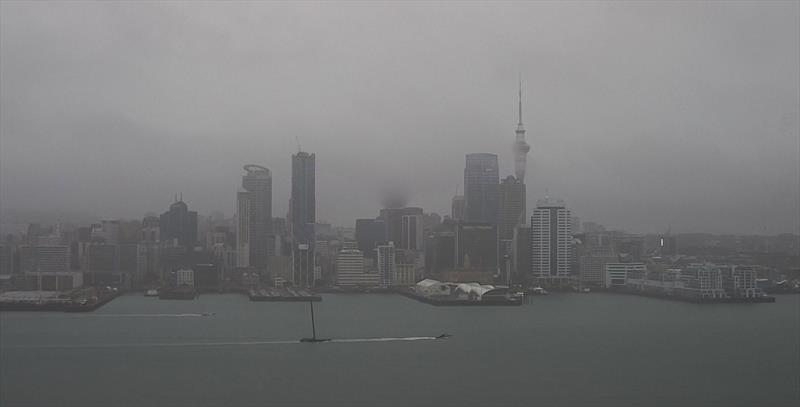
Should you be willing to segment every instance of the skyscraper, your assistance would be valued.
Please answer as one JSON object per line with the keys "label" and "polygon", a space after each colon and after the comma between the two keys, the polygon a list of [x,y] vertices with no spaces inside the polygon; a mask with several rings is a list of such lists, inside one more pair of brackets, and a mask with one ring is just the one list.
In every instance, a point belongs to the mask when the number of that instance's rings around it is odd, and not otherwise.
{"label": "skyscraper", "polygon": [[383,287],[388,287],[392,285],[395,272],[395,247],[392,241],[386,244],[377,246],[377,268],[380,279],[380,285]]}
{"label": "skyscraper", "polygon": [[170,205],[169,210],[161,215],[159,220],[160,236],[161,240],[165,242],[171,242],[177,246],[182,246],[188,248],[193,248],[196,243],[197,237],[197,212],[188,210],[187,204],[181,200],[179,200]]}
{"label": "skyscraper", "polygon": [[498,271],[498,250],[497,229],[496,225],[489,223],[473,223],[459,222],[455,228],[455,250],[456,256],[455,263],[458,268],[465,270],[472,271],[489,272],[494,273]]}
{"label": "skyscraper", "polygon": [[315,251],[313,246],[315,241],[314,226],[316,221],[315,210],[315,155],[300,151],[292,157],[292,181],[290,211],[290,232],[292,240],[293,270],[293,279],[295,284],[302,286],[310,286],[314,284]]}
{"label": "skyscraper", "polygon": [[542,279],[555,279],[569,277],[572,245],[571,226],[571,214],[562,201],[556,201],[547,199],[537,201],[537,206],[531,217],[531,269],[534,277]]}
{"label": "skyscraper", "polygon": [[530,145],[526,142],[525,137],[526,132],[522,122],[522,90],[521,81],[520,79],[519,90],[519,118],[516,131],[515,132],[516,138],[514,147],[515,155],[515,174],[520,183],[524,183],[524,179],[526,170],[526,161],[527,155],[530,150]]}
{"label": "skyscraper", "polygon": [[525,203],[526,193],[525,184],[513,176],[508,176],[499,184],[499,208],[500,210],[498,218],[499,228],[499,240],[512,240],[514,236],[514,228],[525,223],[526,201]]}
{"label": "skyscraper", "polygon": [[497,155],[488,153],[476,153],[466,155],[466,164],[464,172],[464,182],[466,209],[465,219],[470,222],[482,222],[496,224],[498,211],[498,192],[499,172]]}
{"label": "skyscraper", "polygon": [[237,193],[237,237],[238,265],[242,267],[251,266],[262,270],[266,268],[269,254],[271,254],[270,239],[272,216],[272,180],[270,171],[266,168],[261,166],[251,164],[243,166],[245,173],[242,178],[242,190]]}
{"label": "skyscraper", "polygon": [[398,245],[400,249],[418,251],[422,251],[424,242],[423,239],[423,212],[422,208],[408,207],[410,208],[404,208],[402,217],[401,218],[401,227],[400,240]]}
{"label": "skyscraper", "polygon": [[315,155],[300,151],[296,154],[292,156],[292,182],[291,195],[290,230],[295,242],[302,243],[312,243],[314,239],[314,223],[316,222],[315,209]]}

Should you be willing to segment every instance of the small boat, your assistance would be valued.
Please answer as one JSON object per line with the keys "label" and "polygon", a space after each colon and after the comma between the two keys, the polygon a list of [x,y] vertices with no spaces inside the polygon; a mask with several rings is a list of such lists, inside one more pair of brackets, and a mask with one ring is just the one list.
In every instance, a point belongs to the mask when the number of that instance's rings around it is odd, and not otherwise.
{"label": "small boat", "polygon": [[158,290],[154,289],[149,289],[148,291],[147,289],[144,295],[144,296],[149,297],[156,297],[159,295]]}
{"label": "small boat", "polygon": [[535,295],[547,295],[548,293],[544,288],[540,287],[535,287],[530,291]]}
{"label": "small boat", "polygon": [[316,336],[315,323],[314,316],[313,301],[309,301],[311,311],[312,333],[312,338],[305,337],[300,339],[300,342],[307,343],[313,343],[326,342],[331,341],[331,338],[317,338]]}
{"label": "small boat", "polygon": [[435,339],[440,339],[452,337],[452,335],[451,334],[443,333],[435,337]]}

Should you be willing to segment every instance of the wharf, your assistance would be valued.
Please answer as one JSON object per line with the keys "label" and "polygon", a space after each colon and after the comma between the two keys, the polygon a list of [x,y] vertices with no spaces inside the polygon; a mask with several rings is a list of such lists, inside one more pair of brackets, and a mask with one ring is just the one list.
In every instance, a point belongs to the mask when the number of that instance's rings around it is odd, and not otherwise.
{"label": "wharf", "polygon": [[490,299],[473,300],[465,299],[437,298],[420,295],[413,292],[409,289],[399,289],[394,292],[407,297],[430,305],[439,306],[519,306],[523,304],[523,301],[521,297],[494,297]]}
{"label": "wharf", "polygon": [[7,292],[0,295],[0,311],[31,311],[72,312],[91,312],[111,301],[123,293],[121,290],[114,289],[109,291],[104,290],[99,292],[87,292],[83,290],[71,293],[45,292]]}
{"label": "wharf", "polygon": [[306,302],[310,301],[317,302],[322,301],[321,296],[316,295],[309,291],[304,289],[286,288],[274,288],[271,287],[267,288],[252,289],[248,291],[248,296],[251,301],[266,302]]}
{"label": "wharf", "polygon": [[665,292],[650,290],[644,290],[626,289],[610,289],[606,291],[610,293],[625,294],[676,301],[703,304],[739,303],[774,303],[777,299],[773,296],[741,297],[726,297],[722,298],[700,297],[696,297],[669,293]]}

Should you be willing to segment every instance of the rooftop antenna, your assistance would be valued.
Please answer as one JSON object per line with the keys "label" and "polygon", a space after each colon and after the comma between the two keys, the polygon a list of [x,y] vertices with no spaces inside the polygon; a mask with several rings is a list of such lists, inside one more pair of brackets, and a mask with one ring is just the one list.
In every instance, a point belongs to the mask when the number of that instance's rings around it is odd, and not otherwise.
{"label": "rooftop antenna", "polygon": [[182,191],[180,194],[180,201],[184,201],[182,199]]}
{"label": "rooftop antenna", "polygon": [[519,100],[518,105],[519,113],[518,111],[519,115],[518,125],[522,127],[522,88],[521,73],[519,73],[519,80],[518,78],[519,84],[519,88],[518,92]]}
{"label": "rooftop antenna", "polygon": [[178,200],[178,196],[177,192],[175,193],[174,202],[177,202]]}
{"label": "rooftop antenna", "polygon": [[299,141],[299,137],[297,136],[295,136],[296,140],[297,147],[298,151],[298,153],[302,151],[301,148],[300,142]]}

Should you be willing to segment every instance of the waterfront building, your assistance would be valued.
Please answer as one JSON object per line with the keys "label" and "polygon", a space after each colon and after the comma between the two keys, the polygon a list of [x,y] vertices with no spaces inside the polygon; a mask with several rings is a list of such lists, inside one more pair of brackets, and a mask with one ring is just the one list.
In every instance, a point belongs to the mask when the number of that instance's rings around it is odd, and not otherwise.
{"label": "waterfront building", "polygon": [[530,274],[531,272],[531,243],[530,245],[531,230],[529,226],[520,226],[515,229],[513,245],[514,249],[514,254],[512,268],[512,272],[516,274],[517,277],[521,278]]}
{"label": "waterfront building", "polygon": [[507,176],[499,185],[499,212],[498,216],[499,236],[499,240],[513,240],[514,234],[514,228],[525,223],[526,216],[526,190],[525,185],[518,179],[513,176]]}
{"label": "waterfront building", "polygon": [[498,251],[497,226],[490,223],[459,222],[455,229],[455,248],[456,258],[455,260],[456,268],[468,271],[475,271],[496,273],[498,270]]}
{"label": "waterfront building", "polygon": [[757,286],[758,274],[758,266],[750,265],[731,265],[729,266],[720,266],[722,273],[722,282],[723,288],[731,297],[746,297],[750,298],[757,297],[763,294],[761,288]]}
{"label": "waterfront building", "polygon": [[607,233],[584,233],[576,235],[574,248],[578,268],[579,280],[581,284],[601,287],[606,285],[606,269],[605,267],[607,263],[619,263],[620,261],[616,255],[613,236]]}
{"label": "waterfront building", "polygon": [[376,250],[377,252],[376,260],[377,270],[380,277],[380,285],[383,287],[388,287],[393,285],[393,280],[395,272],[395,248],[394,243],[391,241],[383,245],[379,245]]}
{"label": "waterfront building", "polygon": [[356,219],[356,225],[355,238],[357,242],[358,248],[364,255],[365,257],[374,258],[377,245],[386,241],[386,225],[384,221],[380,219]]}
{"label": "waterfront building", "polygon": [[498,194],[499,172],[497,155],[488,153],[475,153],[466,155],[466,162],[464,174],[465,219],[469,222],[479,222],[496,224],[498,211]]}
{"label": "waterfront building", "polygon": [[188,211],[188,205],[180,199],[169,206],[169,210],[161,215],[159,220],[160,234],[160,240],[169,242],[174,246],[182,246],[188,248],[193,248],[197,240],[197,211]]}
{"label": "waterfront building", "polygon": [[644,263],[612,263],[610,262],[605,264],[605,288],[618,287],[622,287],[626,286],[629,277],[640,279],[644,277],[646,270]]}
{"label": "waterfront building", "polygon": [[395,270],[393,278],[393,286],[413,286],[416,282],[416,270],[415,264],[403,263],[397,263],[395,266]]}
{"label": "waterfront building", "polygon": [[252,267],[257,270],[262,271],[266,270],[269,255],[273,254],[274,246],[270,245],[272,214],[272,178],[270,170],[262,166],[250,164],[243,167],[245,172],[242,178],[242,189],[237,194],[237,249],[240,253],[238,265],[242,267]]}
{"label": "waterfront building", "polygon": [[13,270],[13,252],[14,254],[13,246],[6,244],[2,244],[4,245],[0,245],[0,275],[8,275],[12,274]]}
{"label": "waterfront building", "polygon": [[342,287],[372,287],[380,284],[378,273],[371,273],[366,269],[364,255],[355,242],[344,242],[336,257],[336,285]]}
{"label": "waterfront building", "polygon": [[176,271],[176,286],[179,287],[184,286],[194,288],[195,285],[194,270],[190,269],[180,269]]}
{"label": "waterfront building", "polygon": [[562,201],[547,199],[537,201],[537,206],[531,217],[531,270],[535,278],[550,280],[557,279],[566,279],[569,275],[572,255],[571,214]]}
{"label": "waterfront building", "polygon": [[452,198],[451,207],[451,219],[457,221],[461,220],[465,220],[466,214],[466,203],[464,195],[457,195]]}

